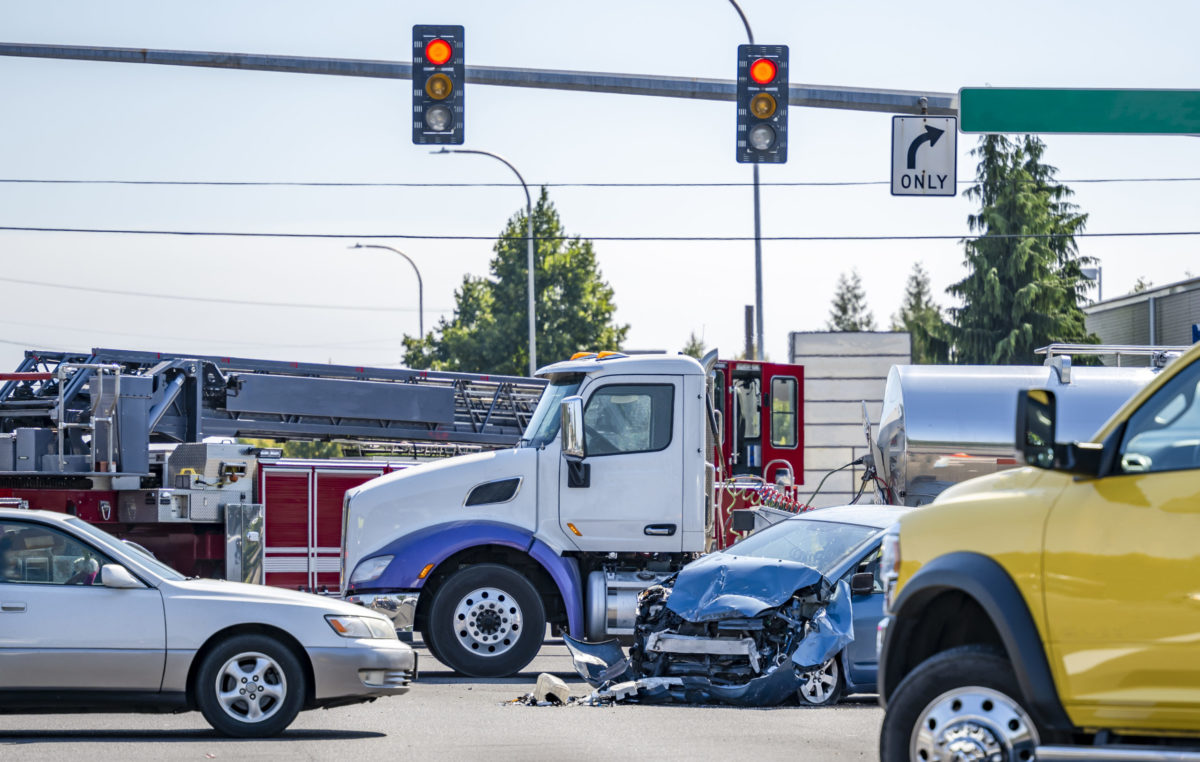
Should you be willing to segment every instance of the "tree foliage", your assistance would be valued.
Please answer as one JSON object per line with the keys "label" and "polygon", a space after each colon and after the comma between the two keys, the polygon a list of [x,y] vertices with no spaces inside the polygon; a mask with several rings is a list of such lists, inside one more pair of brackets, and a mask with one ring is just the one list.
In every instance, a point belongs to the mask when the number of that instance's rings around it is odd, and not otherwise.
{"label": "tree foliage", "polygon": [[706,350],[706,346],[703,340],[692,331],[681,352],[698,360],[701,360]]}
{"label": "tree foliage", "polygon": [[827,326],[830,331],[875,331],[874,315],[867,307],[865,294],[860,277],[856,270],[852,270],[849,278],[844,272],[839,276]]}
{"label": "tree foliage", "polygon": [[911,335],[912,349],[912,361],[916,364],[936,364],[949,362],[948,327],[942,315],[941,309],[932,299],[929,275],[920,262],[915,262],[907,281],[904,299],[899,311],[892,317],[892,331],[906,331]]}
{"label": "tree foliage", "polygon": [[1096,342],[1086,329],[1081,305],[1089,285],[1080,268],[1094,260],[1079,255],[1073,235],[1082,232],[1088,219],[1069,200],[1073,191],[1054,181],[1057,169],[1042,162],[1045,144],[1035,136],[1013,139],[1000,135],[985,135],[971,154],[979,158],[975,183],[964,195],[980,202],[980,212],[967,217],[970,230],[980,232],[980,238],[964,241],[967,276],[947,290],[962,300],[962,307],[951,308],[954,358],[958,363],[1017,364],[1037,362],[1033,350],[1052,342]]}
{"label": "tree foliage", "polygon": [[[513,375],[527,375],[529,366],[528,341],[526,216],[523,209],[509,219],[495,246],[489,277],[466,276],[455,294],[456,306],[452,319],[443,319],[425,337],[404,337],[404,363],[413,368]],[[615,309],[613,288],[602,279],[591,242],[566,235],[557,211],[543,187],[533,211],[533,233],[535,240],[536,348],[540,364],[565,359],[577,351],[619,350],[629,327],[612,322]]]}

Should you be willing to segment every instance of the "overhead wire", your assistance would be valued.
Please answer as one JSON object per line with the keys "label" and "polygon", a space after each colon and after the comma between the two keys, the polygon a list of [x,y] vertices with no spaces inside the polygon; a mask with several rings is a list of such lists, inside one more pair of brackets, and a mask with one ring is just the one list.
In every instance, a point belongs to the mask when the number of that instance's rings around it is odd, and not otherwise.
{"label": "overhead wire", "polygon": [[[242,300],[213,297],[188,296],[161,292],[147,292],[73,285],[0,276],[0,282],[4,282],[25,285],[116,295],[156,298],[179,301],[275,307],[348,311],[387,312],[415,312],[419,308],[411,307],[398,307],[322,304],[287,302],[272,302],[256,300]],[[426,311],[447,312],[450,308],[427,308]]]}
{"label": "overhead wire", "polygon": [[[350,187],[430,188],[435,187],[462,188],[523,187],[517,182],[402,182],[380,181],[281,181],[151,180],[103,178],[96,179],[74,178],[0,178],[0,184],[98,185],[163,186],[235,187]],[[754,183],[743,181],[696,181],[648,182],[562,182],[530,183],[538,187],[557,188],[701,188],[752,187]],[[1172,182],[1200,182],[1200,177],[1130,177],[1126,178],[1081,178],[1055,180],[1063,184],[1143,183]],[[840,187],[891,185],[891,180],[843,181],[816,181],[762,181],[758,184],[763,187]],[[958,179],[958,184],[969,185],[975,182],[974,178]]]}
{"label": "overhead wire", "polygon": [[[300,239],[373,239],[495,241],[497,235],[376,233],[298,233],[243,231],[192,231],[157,229],[80,228],[27,226],[0,226],[0,231],[132,235],[152,235],[194,237],[231,237]],[[1200,229],[1174,231],[1141,231],[1026,234],[973,234],[787,235],[762,236],[757,240],[778,242],[863,241],[926,241],[943,240],[966,241],[1009,239],[1171,237],[1200,235]],[[755,241],[755,236],[614,236],[571,234],[554,236],[534,236],[534,241],[569,241],[579,238],[591,241],[637,242],[736,242]],[[392,311],[399,308],[326,306],[330,309],[354,309],[374,311]],[[311,306],[276,303],[272,306]],[[222,301],[226,300],[196,298],[205,301]],[[178,298],[164,294],[163,298]]]}

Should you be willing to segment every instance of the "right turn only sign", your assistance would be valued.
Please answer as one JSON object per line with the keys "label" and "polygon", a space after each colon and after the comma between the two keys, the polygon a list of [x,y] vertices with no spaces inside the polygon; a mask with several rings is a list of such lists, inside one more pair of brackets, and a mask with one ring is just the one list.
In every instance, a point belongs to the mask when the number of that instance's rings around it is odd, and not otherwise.
{"label": "right turn only sign", "polygon": [[934,116],[894,116],[893,121],[891,195],[904,196],[956,196],[957,118]]}

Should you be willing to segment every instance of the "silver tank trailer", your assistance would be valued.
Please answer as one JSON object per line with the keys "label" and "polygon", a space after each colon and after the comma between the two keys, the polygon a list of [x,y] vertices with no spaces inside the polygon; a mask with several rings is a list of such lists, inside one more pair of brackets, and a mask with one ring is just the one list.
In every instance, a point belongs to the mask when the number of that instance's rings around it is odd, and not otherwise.
{"label": "silver tank trailer", "polygon": [[1156,371],[1145,367],[1071,367],[1070,358],[1054,357],[1050,366],[893,366],[887,379],[877,440],[879,468],[897,502],[912,506],[927,504],[949,486],[978,476],[1018,466],[1015,449],[1015,423],[1017,392],[1037,388],[1053,390],[1057,397],[1058,441],[1088,441],[1118,408],[1151,379]]}

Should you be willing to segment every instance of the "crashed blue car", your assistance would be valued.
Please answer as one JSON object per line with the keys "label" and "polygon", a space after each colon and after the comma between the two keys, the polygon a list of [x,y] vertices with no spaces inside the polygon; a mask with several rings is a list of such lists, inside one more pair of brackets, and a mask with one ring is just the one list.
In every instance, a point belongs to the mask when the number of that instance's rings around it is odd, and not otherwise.
{"label": "crashed blue car", "polygon": [[907,510],[892,506],[846,506],[818,510],[794,516],[757,532],[728,549],[702,557],[683,568],[677,575],[640,593],[634,641],[627,657],[616,641],[592,644],[566,639],[581,675],[598,688],[599,698],[632,699],[642,702],[722,703],[744,706],[774,706],[796,695],[803,705],[835,704],[845,692],[874,692],[876,679],[875,630],[883,611],[883,588],[879,573],[879,551],[883,532]]}

